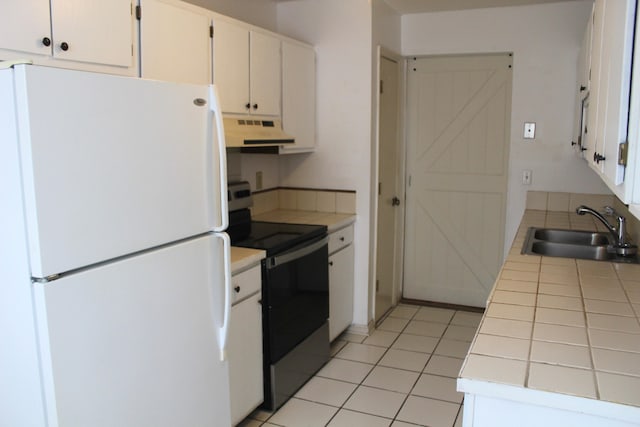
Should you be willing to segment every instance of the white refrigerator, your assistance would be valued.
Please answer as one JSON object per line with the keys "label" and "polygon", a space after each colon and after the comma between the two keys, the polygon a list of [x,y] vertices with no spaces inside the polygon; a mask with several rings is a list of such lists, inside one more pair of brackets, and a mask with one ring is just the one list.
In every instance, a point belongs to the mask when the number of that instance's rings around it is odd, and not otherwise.
{"label": "white refrigerator", "polygon": [[224,233],[228,221],[224,135],[215,87],[178,84],[26,65],[0,70],[0,189],[3,199],[0,209],[0,404],[0,426],[230,426],[228,365],[224,353],[230,307],[229,237]]}

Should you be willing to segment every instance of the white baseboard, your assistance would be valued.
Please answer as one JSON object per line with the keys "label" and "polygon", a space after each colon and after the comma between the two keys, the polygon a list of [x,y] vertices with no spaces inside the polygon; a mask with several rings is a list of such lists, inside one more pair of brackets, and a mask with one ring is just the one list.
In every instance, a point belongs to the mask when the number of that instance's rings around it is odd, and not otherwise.
{"label": "white baseboard", "polygon": [[374,329],[374,323],[375,322],[371,321],[366,325],[360,324],[353,324],[348,328],[346,332],[359,335],[365,335],[370,336]]}

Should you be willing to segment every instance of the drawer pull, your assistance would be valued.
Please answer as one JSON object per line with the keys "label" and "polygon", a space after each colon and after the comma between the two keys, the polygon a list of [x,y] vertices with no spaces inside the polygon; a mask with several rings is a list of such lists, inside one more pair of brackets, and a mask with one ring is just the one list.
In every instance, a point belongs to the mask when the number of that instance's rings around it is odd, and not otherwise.
{"label": "drawer pull", "polygon": [[235,286],[234,289],[236,293],[239,293],[241,289],[240,286]]}
{"label": "drawer pull", "polygon": [[345,241],[345,237],[343,236],[344,237],[340,237],[339,240],[343,242]]}

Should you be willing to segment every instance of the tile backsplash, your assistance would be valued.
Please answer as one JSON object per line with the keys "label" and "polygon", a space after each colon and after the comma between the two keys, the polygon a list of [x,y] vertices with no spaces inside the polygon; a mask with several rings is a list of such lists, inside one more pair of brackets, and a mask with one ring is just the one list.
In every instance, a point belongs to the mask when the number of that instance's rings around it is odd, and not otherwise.
{"label": "tile backsplash", "polygon": [[589,194],[535,191],[527,192],[526,209],[565,212],[575,212],[576,208],[583,204],[600,211],[605,206],[611,206],[627,219],[627,231],[633,242],[640,242],[640,221],[633,215],[628,210],[627,206],[622,203],[617,197],[612,194]]}
{"label": "tile backsplash", "polygon": [[277,209],[296,210],[336,213],[356,214],[356,195],[355,191],[334,190],[323,190],[292,188],[277,188],[253,193],[253,199],[252,214],[256,215]]}

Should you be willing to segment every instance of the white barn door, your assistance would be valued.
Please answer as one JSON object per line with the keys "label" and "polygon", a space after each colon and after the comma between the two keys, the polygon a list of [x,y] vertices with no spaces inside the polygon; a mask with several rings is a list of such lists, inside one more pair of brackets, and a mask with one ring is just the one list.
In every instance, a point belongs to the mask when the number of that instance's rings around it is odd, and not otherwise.
{"label": "white barn door", "polygon": [[506,54],[419,58],[409,61],[408,73],[407,216],[406,220],[404,298],[483,307],[502,263],[504,237],[511,99],[512,57]]}

